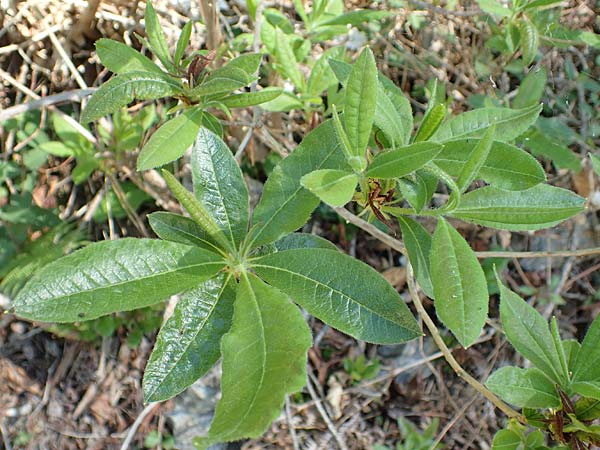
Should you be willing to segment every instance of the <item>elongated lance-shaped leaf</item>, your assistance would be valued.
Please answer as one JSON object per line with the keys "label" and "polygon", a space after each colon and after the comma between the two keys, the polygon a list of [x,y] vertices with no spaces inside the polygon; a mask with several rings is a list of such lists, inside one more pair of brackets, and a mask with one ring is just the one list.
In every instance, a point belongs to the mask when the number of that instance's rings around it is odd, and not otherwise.
{"label": "elongated lance-shaped leaf", "polygon": [[428,140],[436,131],[440,126],[446,115],[446,106],[442,104],[437,104],[427,111],[415,136],[414,142],[420,142]]}
{"label": "elongated lance-shaped leaf", "polygon": [[253,224],[257,226],[254,238],[254,247],[278,240],[283,236],[300,228],[308,219],[313,210],[319,205],[319,199],[300,185],[300,178],[306,174],[319,169],[333,169],[344,170],[348,168],[331,120],[323,123],[304,138],[302,142],[292,153],[276,166],[265,184],[262,196],[254,212],[253,219]]}
{"label": "elongated lance-shaped leaf", "polygon": [[95,42],[96,51],[103,65],[112,72],[118,74],[135,71],[155,73],[163,75],[163,71],[148,58],[139,52],[125,44],[111,39],[101,38]]}
{"label": "elongated lance-shaped leaf", "polygon": [[518,407],[537,408],[557,408],[560,404],[560,399],[558,395],[553,382],[541,371],[535,368],[522,369],[517,367],[508,366],[500,369],[493,373],[486,381],[485,386],[505,401]]}
{"label": "elongated lance-shaped leaf", "polygon": [[215,70],[208,75],[207,80],[220,77],[226,76],[231,69],[240,69],[246,73],[249,80],[253,79],[255,74],[258,70],[263,56],[259,53],[247,53],[234,58],[218,69]]}
{"label": "elongated lance-shaped leaf", "polygon": [[589,328],[583,341],[572,369],[574,381],[593,381],[600,382],[600,349],[598,345],[600,341],[600,316],[597,316]]}
{"label": "elongated lance-shaped leaf", "polygon": [[537,27],[530,21],[526,15],[522,15],[518,26],[520,37],[520,43],[523,62],[527,67],[531,64],[537,55],[539,46],[539,33]]}
{"label": "elongated lance-shaped leaf", "polygon": [[229,93],[250,84],[254,79],[249,76],[246,72],[239,68],[232,67],[226,73],[219,76],[215,76],[205,80],[200,84],[196,86],[189,92],[189,96],[194,97],[205,97],[221,96],[226,93]]}
{"label": "elongated lance-shaped leaf", "polygon": [[493,143],[493,137],[495,133],[495,124],[492,124],[481,140],[479,142],[473,149],[468,159],[462,169],[458,177],[457,184],[461,192],[465,192],[471,184],[476,178],[481,168],[487,159]]}
{"label": "elongated lance-shaped leaf", "polygon": [[431,279],[430,262],[430,255],[432,238],[422,225],[408,217],[398,216],[397,218],[401,227],[402,237],[407,249],[409,259],[414,271],[415,277],[424,293],[430,298],[434,299],[434,291]]}
{"label": "elongated lance-shaped leaf", "polygon": [[448,120],[441,125],[431,139],[437,142],[441,142],[468,137],[482,137],[492,123],[496,123],[496,132],[494,136],[494,140],[501,141],[510,141],[515,139],[528,129],[536,120],[542,108],[541,104],[522,109],[496,108],[486,108],[478,109],[461,114]]}
{"label": "elongated lance-shaped leaf", "polygon": [[352,155],[360,158],[362,170],[366,167],[366,151],[372,128],[376,105],[378,80],[377,79],[377,70],[374,57],[371,51],[368,47],[363,50],[352,68],[346,87],[344,106],[344,126],[350,145]]}
{"label": "elongated lance-shaped leaf", "polygon": [[219,100],[221,103],[230,108],[240,108],[257,105],[271,101],[280,96],[283,91],[278,88],[267,88],[260,91],[237,94],[232,95]]}
{"label": "elongated lance-shaped leaf", "polygon": [[358,177],[355,173],[339,170],[325,169],[315,171],[303,176],[300,180],[302,185],[320,198],[324,202],[335,207],[342,206],[350,202],[355,192],[358,181]]}
{"label": "elongated lance-shaped leaf", "polygon": [[148,215],[148,220],[152,229],[161,239],[173,242],[200,247],[215,252],[219,252],[219,244],[199,225],[192,219],[181,215],[162,211],[158,211]]}
{"label": "elongated lance-shaped leaf", "polygon": [[337,329],[359,339],[376,343],[396,343],[408,341],[421,334],[414,318],[406,305],[392,286],[376,271],[362,262],[336,251],[309,248],[283,251],[264,256],[254,261],[251,266],[259,276],[288,295],[310,313]]}
{"label": "elongated lance-shaped leaf", "polygon": [[184,55],[185,50],[188,45],[190,40],[193,24],[191,20],[186,23],[182,29],[177,42],[176,49],[174,55],[174,64],[179,65]]}
{"label": "elongated lance-shaped leaf", "polygon": [[204,205],[199,202],[194,195],[184,188],[174,176],[169,172],[163,169],[162,174],[167,184],[175,196],[181,204],[188,212],[194,221],[203,228],[214,241],[222,248],[233,252],[234,248],[232,244],[227,238]]}
{"label": "elongated lance-shaped leaf", "polygon": [[90,122],[114,112],[127,105],[135,99],[146,100],[155,99],[167,96],[172,96],[182,91],[181,84],[168,76],[156,73],[144,72],[128,72],[112,78],[104,84],[93,94],[88,103],[81,116],[81,122]]}
{"label": "elongated lance-shaped leaf", "polygon": [[279,415],[285,399],[285,395],[300,390],[306,382],[306,353],[312,342],[311,333],[298,308],[283,294],[273,287],[267,285],[251,273],[241,278],[235,303],[232,329],[223,337],[221,346],[223,375],[221,381],[222,397],[219,403],[207,438],[196,440],[195,445],[204,448],[212,443],[259,437]]}
{"label": "elongated lance-shaped leaf", "polygon": [[560,363],[559,356],[553,344],[553,340],[546,321],[541,314],[516,294],[504,286],[496,273],[497,282],[500,288],[501,299],[500,306],[500,315],[503,327],[507,338],[514,348],[550,378],[564,387],[566,381],[560,375]]}
{"label": "elongated lance-shaped leaf", "polygon": [[291,81],[299,92],[305,91],[305,80],[303,75],[299,68],[294,52],[287,34],[282,31],[279,27],[275,27],[275,33],[276,37],[275,54],[279,66],[283,75]]}
{"label": "elongated lance-shaped leaf", "polygon": [[430,258],[431,276],[435,298],[435,306],[438,317],[452,332],[465,348],[473,344],[480,334],[488,315],[488,300],[487,282],[483,271],[473,251],[461,235],[451,226],[444,219],[440,218],[432,241]]}
{"label": "elongated lance-shaped leaf", "polygon": [[92,319],[114,312],[131,310],[155,304],[178,292],[188,289],[213,276],[226,265],[223,258],[206,250],[185,245],[157,240],[126,238],[114,241],[104,241],[92,244],[52,263],[38,272],[19,293],[13,303],[15,313],[28,319],[51,322],[73,322]]}
{"label": "elongated lance-shaped leaf", "polygon": [[232,244],[237,245],[244,239],[248,230],[249,214],[249,194],[243,175],[231,151],[217,135],[205,129],[201,129],[198,134],[192,150],[191,162],[194,193],[199,202],[207,208],[216,223]]}
{"label": "elongated lance-shaped leaf", "polygon": [[144,400],[148,402],[166,400],[180,393],[208,371],[217,361],[221,355],[220,348],[221,339],[231,326],[235,296],[235,285],[226,274],[220,274],[185,293],[177,303],[174,312],[162,327],[157,337],[156,343],[145,370],[143,382]]}
{"label": "elongated lance-shaped leaf", "polygon": [[409,174],[423,167],[437,155],[442,151],[442,145],[431,142],[422,142],[388,151],[382,152],[377,155],[369,166],[366,175],[370,177],[379,178],[400,178]]}
{"label": "elongated lance-shaped leaf", "polygon": [[529,189],[522,191],[508,191],[489,186],[472,191],[462,196],[460,204],[451,214],[453,217],[494,228],[512,230],[535,230],[553,226],[584,210],[585,199],[570,191],[560,188],[544,184],[540,184]]}
{"label": "elongated lance-shaped leaf", "polygon": [[[401,89],[394,84],[391,80],[380,73],[378,73],[379,83],[383,88],[385,95],[389,98],[396,109],[401,125],[403,136],[399,144],[405,145],[408,144],[413,130],[413,116],[410,102]],[[377,110],[384,108],[380,103],[379,89],[378,92],[378,102],[374,124],[379,127],[377,118],[378,114]]]}
{"label": "elongated lance-shaped leaf", "polygon": [[201,107],[194,107],[186,110],[179,115],[163,124],[151,137],[141,150],[137,160],[137,167],[138,171],[142,171],[161,166],[177,159],[191,146],[202,124],[202,120],[204,112]]}
{"label": "elongated lance-shaped leaf", "polygon": [[168,45],[158,17],[154,9],[150,0],[146,0],[145,25],[149,43],[151,49],[167,70],[172,71],[176,69],[170,58]]}
{"label": "elongated lance-shaped leaf", "polygon": [[561,340],[560,335],[557,318],[553,316],[550,323],[550,329],[553,340],[554,346],[559,357],[560,365],[560,369],[562,377],[567,380],[570,379],[570,375],[568,363],[568,359],[562,339]]}
{"label": "elongated lance-shaped leaf", "polygon": [[351,146],[348,136],[345,131],[339,116],[335,104],[332,107],[332,118],[336,133],[341,146],[341,150],[342,150],[348,164],[357,173],[363,171],[363,163],[360,157],[354,155]]}

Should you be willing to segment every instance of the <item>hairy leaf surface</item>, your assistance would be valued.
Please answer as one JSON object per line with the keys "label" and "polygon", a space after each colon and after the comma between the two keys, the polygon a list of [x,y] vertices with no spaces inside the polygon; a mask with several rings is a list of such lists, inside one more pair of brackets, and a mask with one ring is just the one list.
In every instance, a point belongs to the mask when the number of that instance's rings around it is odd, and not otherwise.
{"label": "hairy leaf surface", "polygon": [[111,39],[102,38],[95,41],[95,45],[98,56],[105,67],[112,72],[119,74],[134,71],[149,72],[154,73],[163,74],[162,70],[148,58],[139,52],[125,44]]}
{"label": "hairy leaf surface", "polygon": [[181,215],[162,211],[158,211],[148,215],[149,224],[154,232],[162,239],[183,244],[201,247],[214,252],[218,247],[218,245],[209,234],[192,219]]}

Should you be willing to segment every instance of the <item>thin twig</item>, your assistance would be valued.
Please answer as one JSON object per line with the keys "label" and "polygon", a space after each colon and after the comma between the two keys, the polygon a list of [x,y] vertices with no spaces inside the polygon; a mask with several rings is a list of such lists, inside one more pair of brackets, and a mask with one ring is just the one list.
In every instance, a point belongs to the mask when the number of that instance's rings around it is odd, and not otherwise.
{"label": "thin twig", "polygon": [[456,374],[487,399],[495,406],[502,411],[509,417],[518,419],[522,423],[526,424],[525,420],[520,414],[505,403],[478,381],[465,371],[462,367],[456,360],[446,345],[433,321],[426,311],[419,297],[417,290],[411,265],[407,264],[407,280],[410,294],[419,315],[422,319],[431,334],[434,341],[442,353],[444,357]]}
{"label": "thin twig", "polygon": [[2,437],[2,440],[4,444],[5,450],[12,450],[12,448],[10,442],[8,433],[5,427],[5,424],[3,419],[1,420],[0,421],[0,433]]}
{"label": "thin twig", "polygon": [[455,11],[447,10],[443,8],[433,5],[423,1],[415,0],[409,0],[409,2],[419,8],[430,10],[431,12],[442,15],[447,16],[465,17],[474,16],[482,14],[483,13],[479,10]]}
{"label": "thin twig", "polygon": [[57,94],[47,96],[25,103],[10,107],[0,112],[0,122],[2,122],[29,111],[35,110],[50,106],[64,102],[76,102],[89,95],[95,92],[97,88],[89,88],[85,89],[81,89],[68,91]]}
{"label": "thin twig", "polygon": [[144,409],[141,413],[136,419],[130,428],[119,450],[127,450],[132,442],[139,427],[145,418],[158,406],[160,402],[150,402]]}
{"label": "thin twig", "polygon": [[285,396],[285,414],[288,427],[292,441],[294,450],[300,450],[299,442],[295,428],[292,421],[291,409],[290,405],[289,396]]}

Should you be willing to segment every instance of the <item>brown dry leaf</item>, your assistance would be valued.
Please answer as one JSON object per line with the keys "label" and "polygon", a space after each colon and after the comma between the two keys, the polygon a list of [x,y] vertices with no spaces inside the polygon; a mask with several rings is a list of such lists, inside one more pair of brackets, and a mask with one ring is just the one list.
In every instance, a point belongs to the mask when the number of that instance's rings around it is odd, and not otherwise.
{"label": "brown dry leaf", "polygon": [[590,164],[586,164],[578,174],[573,174],[572,177],[575,190],[579,195],[585,198],[589,198],[590,194],[594,189],[594,183],[593,172],[589,165]]}
{"label": "brown dry leaf", "polygon": [[5,387],[14,391],[18,394],[20,394],[25,391],[29,392],[37,396],[41,395],[42,391],[39,385],[34,381],[30,379],[24,369],[18,366],[6,359],[0,359],[0,374],[2,374],[2,379],[3,383],[0,383]]}
{"label": "brown dry leaf", "polygon": [[405,286],[407,278],[406,271],[406,267],[391,267],[383,272],[384,278],[393,286],[397,289],[400,289]]}

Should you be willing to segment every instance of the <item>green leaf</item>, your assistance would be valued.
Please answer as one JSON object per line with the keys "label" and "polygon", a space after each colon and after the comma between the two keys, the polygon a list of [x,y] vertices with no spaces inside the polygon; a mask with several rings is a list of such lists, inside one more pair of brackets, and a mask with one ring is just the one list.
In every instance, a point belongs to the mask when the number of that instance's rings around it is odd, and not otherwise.
{"label": "green leaf", "polygon": [[559,374],[560,366],[559,356],[556,351],[546,320],[539,313],[516,294],[504,286],[497,274],[497,279],[501,294],[500,315],[506,336],[514,348],[550,378],[560,384],[564,381]]}
{"label": "green leaf", "polygon": [[399,178],[407,175],[421,168],[427,163],[436,157],[442,150],[443,146],[439,144],[431,142],[421,142],[392,150],[379,153],[374,159],[369,166],[366,173],[367,177],[380,178]]}
{"label": "green leaf", "polygon": [[473,149],[461,171],[458,177],[457,183],[461,193],[464,193],[475,179],[479,173],[481,168],[487,159],[493,144],[493,137],[495,133],[495,124],[492,124],[481,140],[479,142]]}
{"label": "green leaf", "polygon": [[546,85],[547,77],[546,71],[543,67],[539,69],[530,71],[523,79],[517,91],[517,94],[512,103],[513,108],[517,108],[518,109],[533,106],[540,103]]}
{"label": "green leaf", "polygon": [[175,67],[171,61],[167,42],[155,10],[154,9],[150,0],[146,0],[145,21],[145,26],[148,39],[152,52],[156,55],[166,69],[170,71],[175,69]]}
{"label": "green leaf", "polygon": [[[509,190],[521,190],[530,188],[546,180],[545,171],[536,159],[524,151],[512,145],[500,142],[493,142],[488,156],[476,175],[476,179],[479,178],[496,187]],[[436,157],[434,161],[440,168],[452,176],[458,177],[463,167],[476,146],[480,143],[481,139],[463,139],[450,141],[445,143],[441,152]]]}
{"label": "green leaf", "polygon": [[600,400],[600,381],[578,381],[570,384],[571,388],[575,393],[587,398],[591,398],[596,400]]}
{"label": "green leaf", "polygon": [[580,420],[585,421],[591,421],[600,418],[600,400],[598,400],[587,398],[580,398],[575,402],[574,407],[576,415]]}
{"label": "green leaf", "polygon": [[184,216],[168,212],[158,211],[148,215],[149,224],[154,232],[162,239],[173,242],[200,247],[212,251],[218,251],[218,245],[208,233],[193,220]]}
{"label": "green leaf", "polygon": [[346,85],[346,91],[344,103],[344,127],[350,143],[350,148],[354,156],[359,157],[363,163],[363,169],[366,164],[366,149],[369,141],[375,113],[377,93],[377,70],[373,54],[369,48],[365,48],[361,53],[353,66]]}
{"label": "green leaf", "polygon": [[217,406],[216,413],[207,437],[194,442],[202,448],[212,443],[259,437],[280,414],[286,394],[296,392],[304,386],[306,379],[306,352],[313,342],[310,331],[297,307],[291,303],[284,294],[250,274],[242,276],[235,302],[232,329],[222,338],[221,351],[223,356],[222,397]]}
{"label": "green leaf", "polygon": [[216,70],[200,84],[194,87],[189,93],[190,96],[197,97],[207,96],[208,97],[219,96],[223,94],[232,92],[250,84],[253,80],[243,69],[236,67],[231,67],[221,73],[221,69]]}
{"label": "green leaf", "polygon": [[230,278],[222,274],[217,277],[209,280],[198,287],[186,292],[178,302],[172,315],[163,326],[158,334],[155,346],[145,369],[143,381],[144,401],[150,402],[167,400],[183,391],[206,373],[217,361],[221,355],[220,348],[221,337],[230,329],[235,297],[235,283],[229,282]]}
{"label": "green leaf", "polygon": [[112,72],[119,74],[129,72],[145,72],[156,73],[162,75],[163,71],[148,58],[136,50],[125,44],[111,39],[101,38],[95,42],[96,51],[103,65]]}
{"label": "green leaf", "polygon": [[312,68],[308,81],[307,88],[307,93],[311,95],[319,96],[326,90],[333,86],[338,84],[335,75],[328,62],[329,58],[338,58],[343,57],[344,47],[338,46],[326,50],[316,62]]}
{"label": "green leaf", "polygon": [[226,63],[225,65],[209,74],[208,79],[215,77],[220,77],[231,69],[240,69],[246,73],[249,79],[253,78],[260,66],[262,59],[262,55],[259,53],[246,53],[234,58]]}
{"label": "green leaf", "polygon": [[200,107],[187,109],[176,117],[169,120],[154,132],[139,154],[137,161],[137,171],[147,170],[161,166],[177,159],[184,154],[187,149],[191,146],[202,124],[202,117],[204,113]]}
{"label": "green leaf", "polygon": [[560,3],[564,0],[529,0],[529,1],[522,5],[519,9],[525,11],[525,10],[538,8],[546,6],[554,5],[558,3]]}
{"label": "green leaf", "polygon": [[540,184],[529,189],[522,191],[508,191],[489,186],[472,191],[462,196],[459,206],[451,214],[452,216],[466,221],[494,228],[518,231],[523,230],[534,230],[551,227],[583,211],[585,199],[568,190],[544,184]]}
{"label": "green leaf", "polygon": [[592,164],[592,167],[596,175],[600,177],[600,158],[596,155],[590,153],[589,156],[590,160]]}
{"label": "green leaf", "polygon": [[347,165],[335,132],[332,121],[326,121],[306,136],[298,147],[287,157],[276,166],[265,184],[262,196],[254,212],[253,223],[257,228],[254,237],[254,247],[275,241],[287,234],[300,228],[308,219],[311,213],[319,205],[319,199],[301,186],[300,181],[301,177],[315,170],[324,169],[345,169]]}
{"label": "green leaf", "polygon": [[497,0],[477,0],[479,7],[486,13],[500,17],[509,17],[511,14],[511,10],[502,4]]}
{"label": "green leaf", "polygon": [[430,264],[430,255],[432,238],[425,228],[417,222],[407,217],[399,216],[398,219],[402,233],[402,238],[406,247],[408,257],[414,271],[415,277],[424,293],[430,298],[434,298],[434,291],[431,279]]}
{"label": "green leaf", "polygon": [[165,75],[161,75],[147,72],[129,72],[114,77],[104,84],[93,94],[88,103],[81,116],[80,122],[90,122],[117,111],[122,107],[127,105],[135,99],[146,100],[155,99],[167,96],[173,96],[181,91],[181,84]]}
{"label": "green leaf", "polygon": [[241,171],[231,151],[221,139],[213,133],[205,129],[201,129],[193,146],[191,160],[193,185],[196,198],[209,210],[212,217],[231,243],[238,244],[245,238],[248,229],[249,215],[249,196],[247,187]]}
{"label": "green leaf", "polygon": [[524,136],[523,144],[530,150],[533,155],[542,156],[549,159],[557,169],[567,169],[577,173],[581,171],[581,161],[574,151],[564,144],[559,140],[546,136],[543,130],[532,130]]}
{"label": "green leaf", "polygon": [[523,15],[518,25],[520,36],[520,42],[522,57],[524,63],[527,67],[533,62],[537,54],[539,46],[539,33],[535,25],[530,21],[526,15]]}
{"label": "green leaf", "polygon": [[324,202],[334,207],[343,206],[352,200],[358,181],[358,176],[354,173],[341,170],[325,169],[314,171],[302,177],[301,182],[302,186],[309,190]]}
{"label": "green leaf", "polygon": [[[522,442],[520,435],[508,429],[502,429],[497,432],[494,436],[492,444],[492,450],[518,450]],[[480,2],[483,0],[479,0]]]}
{"label": "green leaf", "polygon": [[427,111],[415,136],[414,142],[419,142],[429,140],[439,128],[446,115],[446,106],[443,104],[437,104]]}
{"label": "green leaf", "polygon": [[553,343],[556,350],[557,355],[559,356],[560,368],[561,374],[564,379],[568,380],[570,377],[570,373],[569,369],[567,356],[565,348],[561,339],[557,320],[554,315],[551,320],[550,327],[551,334],[553,339]]}
{"label": "green leaf", "polygon": [[425,170],[417,170],[412,177],[402,178],[396,180],[398,188],[403,196],[410,205],[414,208],[417,213],[421,212],[431,199],[437,188],[438,183],[438,179]]}
{"label": "green leaf", "polygon": [[387,17],[391,17],[392,13],[387,11],[380,11],[364,9],[358,9],[332,18],[319,23],[320,26],[345,25],[352,25],[354,26],[359,25],[365,22],[380,20]]}
{"label": "green leaf", "polygon": [[[379,82],[383,88],[385,95],[391,100],[395,107],[401,122],[402,126],[403,139],[400,143],[405,146],[409,141],[413,130],[413,116],[410,102],[406,97],[400,88],[397,87],[391,80],[379,73]],[[380,99],[378,90],[378,105],[376,109],[380,109],[379,102]],[[375,125],[379,126],[376,120]],[[377,110],[376,111],[376,118],[377,120]]]}
{"label": "green leaf", "polygon": [[182,29],[177,42],[176,49],[174,55],[174,64],[179,65],[184,55],[185,50],[189,44],[193,26],[193,22],[191,20],[186,23]]}
{"label": "green leaf", "polygon": [[600,342],[600,316],[597,316],[590,326],[582,343],[573,367],[572,366],[573,377],[573,381],[595,381],[600,382],[600,348],[597,343]]}
{"label": "green leaf", "polygon": [[313,234],[305,233],[292,233],[273,243],[273,245],[277,251],[283,251],[292,249],[311,248],[318,248],[339,251],[335,244],[323,238]]}
{"label": "green leaf", "polygon": [[222,258],[211,252],[185,245],[157,240],[126,238],[114,241],[104,241],[92,244],[52,263],[38,272],[19,293],[13,304],[16,314],[29,319],[50,322],[73,322],[93,319],[113,312],[137,309],[157,303],[176,293],[186,290],[215,275],[225,264]]}
{"label": "green leaf", "polygon": [[569,372],[572,372],[574,367],[577,356],[581,346],[577,340],[573,339],[563,340],[562,344],[565,354],[567,361],[567,367],[569,368]]}
{"label": "green leaf", "polygon": [[431,273],[437,315],[456,337],[463,347],[468,347],[479,337],[488,315],[488,293],[485,275],[473,251],[461,235],[443,219],[440,218],[432,240],[430,257]]}
{"label": "green leaf", "polygon": [[523,369],[511,366],[507,366],[496,371],[489,377],[485,383],[486,387],[496,394],[505,401],[518,407],[539,408],[557,408],[561,403],[553,382],[546,377],[543,372],[535,368]]}
{"label": "green leaf", "polygon": [[219,100],[223,104],[229,108],[240,108],[257,105],[271,101],[280,96],[283,91],[278,88],[267,88],[256,92],[248,92],[229,96]]}
{"label": "green leaf", "polygon": [[74,150],[62,142],[58,141],[47,141],[38,145],[37,148],[49,154],[56,156],[65,158],[70,156],[74,156]]}
{"label": "green leaf", "polygon": [[288,78],[299,92],[303,92],[305,89],[305,82],[303,74],[300,70],[289,39],[287,33],[286,35],[278,26],[275,30],[276,39],[275,54],[281,73],[284,78]]}
{"label": "green leaf", "polygon": [[530,127],[536,120],[542,108],[542,105],[535,105],[528,108],[515,110],[507,108],[484,108],[478,109],[461,114],[450,119],[443,123],[431,138],[431,140],[441,142],[468,137],[482,137],[492,123],[496,123],[496,132],[494,136],[494,140],[499,141],[510,141],[518,137]]}
{"label": "green leaf", "polygon": [[379,274],[373,269],[360,261],[336,251],[310,248],[283,251],[262,257],[254,261],[252,267],[259,276],[291,297],[307,311],[333,327],[358,339],[376,343],[394,343],[405,342],[421,335],[415,320],[406,305],[392,286]]}

